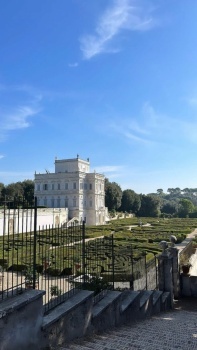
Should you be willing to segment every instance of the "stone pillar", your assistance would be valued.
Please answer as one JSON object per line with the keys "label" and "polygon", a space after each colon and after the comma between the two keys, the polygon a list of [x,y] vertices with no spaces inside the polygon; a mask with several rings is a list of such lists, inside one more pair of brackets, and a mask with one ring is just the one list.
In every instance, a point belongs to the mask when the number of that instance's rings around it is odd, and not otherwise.
{"label": "stone pillar", "polygon": [[180,276],[179,272],[178,255],[178,249],[175,247],[171,247],[170,249],[169,247],[169,251],[171,258],[172,256],[172,274],[173,286],[173,290],[174,298],[177,299],[180,297]]}
{"label": "stone pillar", "polygon": [[158,255],[158,273],[159,289],[160,291],[169,292],[170,292],[171,300],[171,307],[173,307],[173,287],[172,270],[173,258],[165,249],[159,257]]}

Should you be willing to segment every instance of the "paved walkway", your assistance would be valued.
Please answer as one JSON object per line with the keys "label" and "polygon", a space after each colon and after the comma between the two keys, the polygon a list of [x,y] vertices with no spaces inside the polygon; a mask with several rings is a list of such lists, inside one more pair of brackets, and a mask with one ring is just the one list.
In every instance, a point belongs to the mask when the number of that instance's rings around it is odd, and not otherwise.
{"label": "paved walkway", "polygon": [[180,251],[184,249],[187,245],[189,243],[197,236],[197,228],[189,234],[187,236],[185,240],[178,244],[176,244],[176,248]]}
{"label": "paved walkway", "polygon": [[175,307],[176,309],[172,311],[163,313],[132,325],[123,326],[112,331],[101,335],[97,335],[86,340],[73,343],[69,346],[65,347],[61,347],[57,350],[68,350],[66,349],[75,350],[123,350],[174,350],[178,349],[185,350],[197,350],[197,298],[191,302],[191,299],[187,301],[190,306],[183,307],[183,303],[179,301]]}

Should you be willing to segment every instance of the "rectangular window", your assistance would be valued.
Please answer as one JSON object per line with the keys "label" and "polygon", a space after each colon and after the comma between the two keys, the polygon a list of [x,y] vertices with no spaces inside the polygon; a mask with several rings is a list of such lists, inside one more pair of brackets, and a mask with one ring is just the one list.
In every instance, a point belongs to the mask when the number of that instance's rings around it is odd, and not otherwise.
{"label": "rectangular window", "polygon": [[52,184],[52,190],[54,190],[54,184]]}
{"label": "rectangular window", "polygon": [[84,186],[84,190],[87,190],[87,183],[85,183]]}
{"label": "rectangular window", "polygon": [[68,183],[65,183],[65,190],[68,190]]}
{"label": "rectangular window", "polygon": [[76,207],[76,199],[73,199],[73,207]]}
{"label": "rectangular window", "polygon": [[89,184],[89,189],[92,190],[92,184]]}
{"label": "rectangular window", "polygon": [[52,197],[51,202],[51,207],[54,208],[54,199]]}
{"label": "rectangular window", "polygon": [[37,191],[40,191],[40,184],[38,184],[37,187]]}
{"label": "rectangular window", "polygon": [[73,184],[73,188],[75,191],[76,187],[76,182],[74,182]]}
{"label": "rectangular window", "polygon": [[60,190],[60,183],[58,183],[58,190]]}
{"label": "rectangular window", "polygon": [[43,190],[47,190],[48,188],[47,184],[43,184]]}
{"label": "rectangular window", "polygon": [[68,206],[68,199],[66,197],[65,202],[65,208],[69,207]]}

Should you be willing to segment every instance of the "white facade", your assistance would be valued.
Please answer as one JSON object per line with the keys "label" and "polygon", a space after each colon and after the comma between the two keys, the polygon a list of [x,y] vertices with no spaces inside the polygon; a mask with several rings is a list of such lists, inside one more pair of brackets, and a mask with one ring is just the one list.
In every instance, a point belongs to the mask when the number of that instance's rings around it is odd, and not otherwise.
{"label": "white facade", "polygon": [[87,161],[77,158],[72,159],[55,160],[55,172],[53,173],[35,174],[35,191],[34,193],[38,201],[38,206],[44,206],[50,208],[68,208],[68,214],[70,220],[75,216],[79,220],[85,220],[87,225],[96,225],[105,223],[106,210],[105,205],[104,175],[89,172],[90,168],[89,158]]}
{"label": "white facade", "polygon": [[[29,232],[33,231],[34,227],[34,209],[16,209],[18,210],[10,209],[6,209],[5,212],[2,209],[0,212],[0,236],[4,234],[15,234],[23,232]],[[56,227],[62,225],[68,221],[68,209],[59,208],[61,209],[37,208],[37,229],[43,229],[50,226]]]}

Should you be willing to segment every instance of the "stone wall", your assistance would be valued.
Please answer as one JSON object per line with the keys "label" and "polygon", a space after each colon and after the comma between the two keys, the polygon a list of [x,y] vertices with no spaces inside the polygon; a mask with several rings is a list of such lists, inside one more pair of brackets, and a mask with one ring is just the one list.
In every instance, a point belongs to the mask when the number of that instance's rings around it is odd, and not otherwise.
{"label": "stone wall", "polygon": [[[21,232],[25,229],[28,232],[32,231],[34,226],[34,210],[19,209],[15,211],[10,209],[9,212],[5,213],[5,223],[4,220],[4,212],[2,209],[0,212],[0,236],[3,235],[3,231],[5,231],[4,234],[10,233],[8,234]],[[68,221],[68,209],[66,208],[54,209],[56,208],[37,208],[37,230],[40,226],[41,229],[45,227],[50,225],[57,226],[62,224]]]}
{"label": "stone wall", "polygon": [[1,302],[0,307],[0,350],[32,350],[39,349],[39,345],[41,336],[41,328],[43,317],[42,297],[44,293],[43,291],[39,291],[31,290],[24,293],[15,297],[11,298]]}
{"label": "stone wall", "polygon": [[184,296],[190,296],[197,297],[197,276],[193,276],[181,274],[181,295]]}

